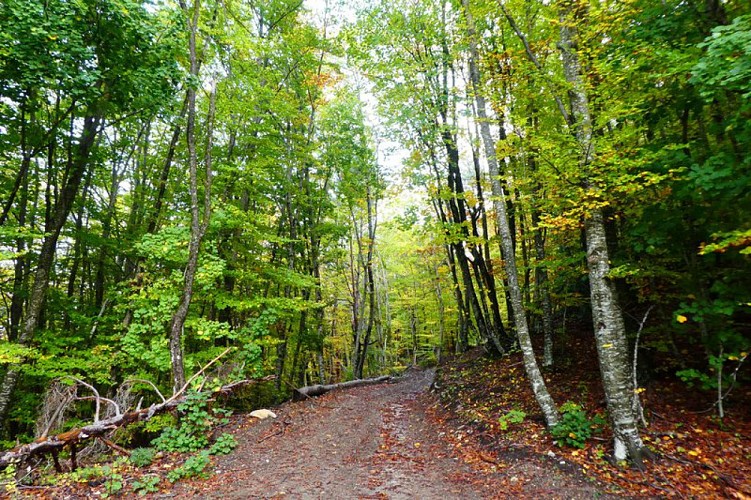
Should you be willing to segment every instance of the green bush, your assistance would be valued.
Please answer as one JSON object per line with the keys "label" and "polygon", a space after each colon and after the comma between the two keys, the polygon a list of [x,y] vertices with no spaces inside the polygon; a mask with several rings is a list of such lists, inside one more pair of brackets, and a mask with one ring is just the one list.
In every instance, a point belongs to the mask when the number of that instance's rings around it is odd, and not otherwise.
{"label": "green bush", "polygon": [[515,410],[511,410],[504,415],[500,417],[498,421],[500,426],[501,430],[506,431],[508,430],[509,424],[517,424],[522,423],[525,417],[526,417],[526,413],[522,411],[514,409]]}
{"label": "green bush", "polygon": [[136,467],[144,467],[149,465],[153,462],[155,451],[153,448],[137,448],[132,451],[130,457],[130,463]]}
{"label": "green bush", "polygon": [[157,493],[159,490],[157,486],[160,481],[159,475],[147,475],[138,480],[133,480],[132,485],[133,491],[141,495],[145,495],[151,493]]}
{"label": "green bush", "polygon": [[567,445],[576,448],[584,448],[586,440],[590,438],[596,423],[589,419],[580,405],[569,401],[563,404],[560,409],[561,415],[561,421],[549,430],[559,446]]}
{"label": "green bush", "polygon": [[209,449],[209,454],[214,455],[226,455],[232,452],[236,448],[238,444],[234,436],[227,433],[223,433],[215,442]]}
{"label": "green bush", "polygon": [[179,481],[181,479],[195,477],[204,478],[208,476],[204,469],[210,464],[210,458],[207,451],[203,451],[188,458],[182,466],[169,472],[167,478],[172,483]]}
{"label": "green bush", "polygon": [[190,393],[184,402],[177,407],[181,414],[179,427],[169,427],[164,429],[159,437],[153,440],[152,444],[159,450],[169,452],[195,452],[206,448],[209,444],[209,431],[216,425],[227,422],[228,411],[221,409],[208,409],[208,394]]}

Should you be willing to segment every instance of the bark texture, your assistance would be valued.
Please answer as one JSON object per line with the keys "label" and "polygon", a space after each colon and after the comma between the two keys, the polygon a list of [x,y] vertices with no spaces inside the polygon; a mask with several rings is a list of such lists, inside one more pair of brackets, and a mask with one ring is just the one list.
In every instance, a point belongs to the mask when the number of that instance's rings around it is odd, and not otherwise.
{"label": "bark texture", "polygon": [[[584,219],[592,315],[600,369],[615,440],[614,446],[616,459],[621,460],[630,457],[640,468],[645,450],[638,431],[638,421],[632,406],[634,389],[630,372],[629,355],[624,322],[617,298],[614,284],[607,278],[610,268],[605,223],[602,208],[593,208]],[[574,133],[580,149],[579,165],[586,175],[595,156],[595,147],[590,110],[577,47],[579,33],[575,26],[584,16],[587,7],[576,0],[567,0],[562,3],[560,14],[560,43],[565,77],[570,86],[569,93],[570,107]],[[587,179],[588,194],[595,196],[591,183],[591,179]]]}
{"label": "bark texture", "polygon": [[322,395],[333,390],[350,388],[362,386],[378,384],[390,381],[393,378],[389,376],[383,376],[379,377],[366,379],[357,379],[345,382],[335,384],[319,385],[308,386],[296,389],[293,394],[293,401],[300,401],[312,397]]}
{"label": "bark texture", "polygon": [[558,423],[559,416],[556,405],[549,393],[536,360],[530,337],[527,319],[524,309],[515,256],[514,244],[505,202],[505,196],[500,181],[499,167],[486,110],[486,102],[480,90],[481,80],[479,69],[476,62],[478,52],[474,24],[468,0],[462,0],[466,17],[470,51],[470,76],[474,94],[481,136],[489,169],[496,219],[500,234],[509,291],[518,341],[523,354],[524,365],[538,404],[542,410],[549,427]]}

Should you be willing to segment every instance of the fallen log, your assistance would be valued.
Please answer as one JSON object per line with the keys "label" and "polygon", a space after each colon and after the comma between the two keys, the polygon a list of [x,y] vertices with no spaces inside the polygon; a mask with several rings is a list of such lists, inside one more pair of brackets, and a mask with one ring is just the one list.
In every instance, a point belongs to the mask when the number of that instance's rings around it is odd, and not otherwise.
{"label": "fallen log", "polygon": [[392,376],[381,376],[376,378],[364,379],[358,379],[335,384],[321,385],[313,385],[295,389],[292,396],[292,401],[299,401],[324,394],[332,390],[350,388],[361,386],[371,385],[383,383],[391,380]]}
{"label": "fallen log", "polygon": [[[182,392],[173,397],[158,404],[154,404],[149,407],[117,415],[91,424],[49,437],[43,436],[31,443],[21,445],[0,454],[0,470],[5,469],[8,465],[20,462],[34,456],[50,453],[55,457],[66,445],[70,448],[73,461],[79,443],[90,439],[103,437],[110,432],[135,422],[146,421],[156,415],[166,412],[175,408],[185,401],[186,397]],[[226,385],[212,392],[212,397],[219,395],[227,395],[240,387],[269,380],[273,380],[276,376],[269,376],[261,379],[245,380]],[[56,459],[56,469],[60,469]]]}

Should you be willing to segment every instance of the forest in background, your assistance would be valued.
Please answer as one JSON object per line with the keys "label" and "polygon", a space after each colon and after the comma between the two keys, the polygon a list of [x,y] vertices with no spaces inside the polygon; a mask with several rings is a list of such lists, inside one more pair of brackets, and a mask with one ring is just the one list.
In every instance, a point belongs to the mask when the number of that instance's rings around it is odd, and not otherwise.
{"label": "forest in background", "polygon": [[[424,0],[372,3],[358,10],[357,21],[342,27],[334,4],[314,17],[298,0],[78,1],[4,0],[0,12],[0,428],[7,448],[51,428],[42,417],[48,396],[78,378],[114,399],[124,381],[132,384],[124,405],[155,400],[152,384],[168,395],[229,347],[233,349],[199,383],[212,385],[273,374],[280,397],[295,387],[382,374],[483,344],[491,356],[521,349],[527,376],[549,427],[560,422],[559,404],[546,391],[544,372],[575,355],[561,339],[584,338],[596,345],[617,456],[639,463],[649,452],[640,438],[640,392],[645,384],[677,377],[701,391],[714,391],[718,417],[723,418],[726,392],[748,380],[746,361],[751,337],[751,7],[741,1]],[[85,399],[68,408],[58,431],[91,420],[94,402]],[[379,163],[383,135],[408,152],[399,171]],[[369,118],[375,99],[383,126],[376,132]],[[367,83],[357,87],[346,74],[355,72]]]}

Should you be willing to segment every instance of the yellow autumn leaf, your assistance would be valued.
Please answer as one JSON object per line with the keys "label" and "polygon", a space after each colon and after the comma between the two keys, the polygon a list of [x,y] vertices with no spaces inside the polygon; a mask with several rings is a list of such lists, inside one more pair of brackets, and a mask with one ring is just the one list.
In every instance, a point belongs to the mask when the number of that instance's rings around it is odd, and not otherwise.
{"label": "yellow autumn leaf", "polygon": [[682,315],[677,315],[676,317],[676,321],[681,324],[686,322],[688,319],[686,316]]}

